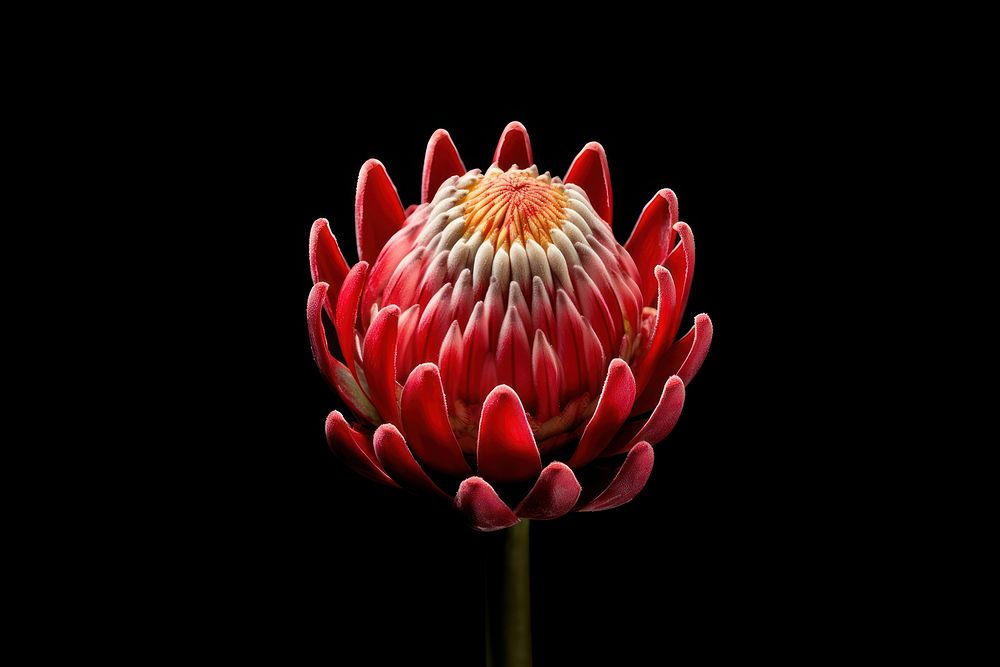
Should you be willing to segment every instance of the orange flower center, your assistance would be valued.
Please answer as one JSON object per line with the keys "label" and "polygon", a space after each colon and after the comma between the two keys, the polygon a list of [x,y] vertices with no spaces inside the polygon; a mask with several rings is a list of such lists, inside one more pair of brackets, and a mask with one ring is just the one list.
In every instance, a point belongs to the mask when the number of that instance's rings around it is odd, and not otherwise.
{"label": "orange flower center", "polygon": [[563,186],[549,178],[547,173],[538,177],[536,169],[523,170],[513,169],[508,171],[491,170],[479,182],[472,186],[464,200],[465,231],[464,236],[467,240],[477,231],[496,248],[509,249],[511,242],[518,241],[526,245],[529,240],[535,240],[543,249],[552,242],[551,230],[561,228],[568,202],[568,197]]}

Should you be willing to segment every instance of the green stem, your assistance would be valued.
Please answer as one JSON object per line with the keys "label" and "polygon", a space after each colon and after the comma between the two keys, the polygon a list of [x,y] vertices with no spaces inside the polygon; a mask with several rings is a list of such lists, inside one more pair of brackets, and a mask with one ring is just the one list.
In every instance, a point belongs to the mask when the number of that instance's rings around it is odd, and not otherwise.
{"label": "green stem", "polygon": [[529,520],[523,521],[497,535],[497,540],[488,554],[486,566],[487,582],[487,636],[486,646],[488,667],[530,667],[532,663],[531,650],[530,585],[529,556]]}

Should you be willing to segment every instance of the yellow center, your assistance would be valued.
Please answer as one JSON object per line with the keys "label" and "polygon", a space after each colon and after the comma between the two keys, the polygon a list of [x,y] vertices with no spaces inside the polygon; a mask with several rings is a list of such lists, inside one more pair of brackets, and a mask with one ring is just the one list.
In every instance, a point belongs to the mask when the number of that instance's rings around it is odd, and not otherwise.
{"label": "yellow center", "polygon": [[513,169],[506,172],[489,172],[476,184],[472,186],[464,201],[465,238],[469,238],[477,231],[497,249],[502,248],[507,249],[512,242],[519,240],[524,244],[533,239],[544,249],[552,240],[550,230],[558,228],[564,219],[568,198],[562,184],[550,182],[547,176],[539,177],[530,171]]}

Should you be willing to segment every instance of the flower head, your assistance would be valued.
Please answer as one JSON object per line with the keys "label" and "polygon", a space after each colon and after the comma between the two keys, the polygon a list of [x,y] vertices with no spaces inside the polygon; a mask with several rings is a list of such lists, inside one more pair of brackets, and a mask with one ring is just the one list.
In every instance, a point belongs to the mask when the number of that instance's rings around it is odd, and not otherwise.
{"label": "flower head", "polygon": [[[646,205],[626,245],[620,245],[611,233],[612,199],[606,156],[600,144],[587,144],[562,179],[538,172],[524,126],[512,122],[504,131],[489,169],[466,171],[448,133],[439,129],[431,138],[425,157],[421,203],[404,209],[383,165],[372,159],[362,167],[355,206],[359,263],[349,268],[325,219],[316,220],[309,245],[314,283],[306,312],[317,365],[358,419],[352,424],[337,410],[326,419],[329,446],[355,470],[376,481],[450,499],[478,531],[505,528],[524,518],[552,519],[571,511],[609,510],[634,498],[646,483],[653,464],[653,446],[671,431],[683,406],[685,385],[699,369],[711,342],[712,322],[699,314],[689,334],[674,342],[693,278],[694,244],[690,227],[678,220],[674,192],[662,190]],[[599,464],[624,454],[626,459],[615,470]],[[336,334],[328,337],[324,311]]]}

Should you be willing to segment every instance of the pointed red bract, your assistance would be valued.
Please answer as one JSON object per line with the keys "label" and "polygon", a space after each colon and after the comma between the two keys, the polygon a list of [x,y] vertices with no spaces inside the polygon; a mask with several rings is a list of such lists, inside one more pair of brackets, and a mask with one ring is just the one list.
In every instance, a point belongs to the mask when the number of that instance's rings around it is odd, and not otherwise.
{"label": "pointed red bract", "polygon": [[466,476],[471,472],[465,460],[449,421],[443,388],[438,367],[430,362],[415,367],[408,377],[402,393],[401,408],[404,431],[415,454],[427,465],[442,473],[458,478]]}
{"label": "pointed red bract", "polygon": [[384,424],[375,431],[373,438],[374,450],[378,460],[390,477],[404,488],[415,492],[431,494],[450,501],[449,496],[439,489],[420,466],[407,446],[405,440],[393,424]]}
{"label": "pointed red bract", "polygon": [[642,490],[648,480],[651,473],[654,459],[653,448],[649,443],[641,442],[630,450],[624,462],[609,485],[595,498],[577,510],[583,512],[601,511],[614,508],[629,502]]}
{"label": "pointed red bract", "polygon": [[336,306],[334,317],[334,322],[341,353],[348,367],[353,372],[355,368],[355,329],[360,301],[367,277],[368,263],[363,261],[352,267],[344,281]]}
{"label": "pointed red bract", "polygon": [[661,189],[645,206],[625,246],[635,263],[638,271],[644,306],[651,304],[656,295],[657,286],[654,269],[666,260],[672,248],[674,227],[678,219],[678,207],[676,195],[670,189]]}
{"label": "pointed red bract", "polygon": [[534,162],[529,137],[526,129],[520,122],[514,121],[507,125],[502,133],[494,154],[493,160],[502,169],[508,169],[516,164],[523,169],[530,167]]}
{"label": "pointed red bract", "polygon": [[584,190],[598,215],[609,225],[612,223],[612,199],[610,175],[606,155],[602,145],[596,142],[589,142],[573,161],[564,179],[566,183],[576,184]]}
{"label": "pointed red bract", "polygon": [[325,282],[330,285],[328,296],[330,301],[327,307],[329,312],[336,300],[349,269],[337,242],[330,229],[328,221],[324,218],[318,218],[312,228],[309,242],[311,275],[314,283]]}
{"label": "pointed red bract", "polygon": [[494,482],[519,482],[537,475],[541,469],[540,455],[520,400],[515,392],[507,385],[500,385],[491,391],[484,402],[479,428],[477,448],[478,471],[480,475]]}
{"label": "pointed red bract", "polygon": [[510,508],[497,494],[491,485],[480,477],[470,477],[462,482],[455,497],[454,507],[464,515],[472,528],[481,532],[489,532],[510,527],[519,522],[518,518]]}
{"label": "pointed red bract", "polygon": [[582,492],[582,488],[573,472],[566,464],[557,461],[548,465],[541,473],[533,488],[515,509],[515,514],[522,518],[548,520],[560,517],[571,511],[576,504]]}
{"label": "pointed red bract", "polygon": [[363,345],[363,366],[371,400],[383,418],[393,424],[400,425],[396,388],[395,353],[398,323],[400,312],[398,306],[392,305],[380,310],[366,334]]}
{"label": "pointed red bract", "polygon": [[386,473],[377,460],[375,456],[373,447],[365,435],[356,431],[349,426],[340,411],[332,411],[326,421],[326,432],[328,443],[332,451],[356,472],[372,480],[391,486],[398,486]]}
{"label": "pointed red bract", "polygon": [[711,320],[707,314],[700,314],[695,317],[695,323],[691,330],[669,350],[664,359],[664,367],[669,373],[678,375],[685,384],[689,383],[700,369],[710,347],[714,331]]}
{"label": "pointed red bract", "polygon": [[466,171],[457,149],[447,131],[442,128],[434,132],[429,141],[426,149],[423,170],[421,197],[421,202],[426,203],[431,201],[441,184],[450,177],[463,175]]}
{"label": "pointed red bract", "polygon": [[383,163],[371,158],[363,166],[360,172],[358,181],[355,208],[355,220],[359,259],[373,263],[381,250],[392,235],[402,227],[405,220],[404,210],[395,187],[389,178]]}
{"label": "pointed red bract", "polygon": [[680,222],[674,226],[680,237],[680,243],[672,250],[664,266],[669,270],[675,283],[677,296],[672,331],[668,334],[671,340],[675,337],[680,326],[692,285],[695,260],[695,248],[693,232],[686,223]]}
{"label": "pointed red bract", "polygon": [[617,358],[610,364],[606,380],[596,409],[590,421],[586,426],[576,450],[569,463],[570,467],[578,468],[590,462],[603,451],[629,415],[636,395],[636,383],[628,364]]}

